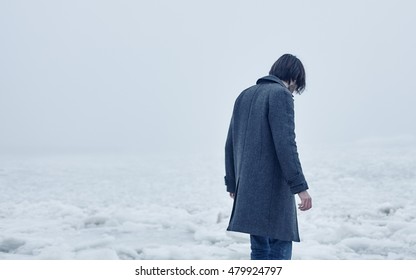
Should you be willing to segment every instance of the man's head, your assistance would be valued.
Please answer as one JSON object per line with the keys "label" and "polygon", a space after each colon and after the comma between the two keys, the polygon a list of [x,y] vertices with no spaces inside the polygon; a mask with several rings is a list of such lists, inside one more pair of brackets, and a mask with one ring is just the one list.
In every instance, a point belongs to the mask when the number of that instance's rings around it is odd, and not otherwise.
{"label": "man's head", "polygon": [[289,90],[293,93],[295,90],[299,95],[303,92],[306,86],[305,78],[305,71],[302,63],[297,57],[290,54],[284,54],[274,63],[270,70],[269,74],[276,76],[283,81],[285,81],[288,85]]}

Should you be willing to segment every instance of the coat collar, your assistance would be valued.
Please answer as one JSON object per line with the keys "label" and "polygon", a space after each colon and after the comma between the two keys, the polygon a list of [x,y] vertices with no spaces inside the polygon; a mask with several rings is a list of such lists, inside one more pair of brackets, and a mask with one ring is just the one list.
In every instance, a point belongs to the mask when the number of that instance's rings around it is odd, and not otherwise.
{"label": "coat collar", "polygon": [[269,75],[264,77],[263,77],[257,80],[257,84],[266,83],[277,83],[286,88],[286,87],[282,81],[277,77],[273,75]]}

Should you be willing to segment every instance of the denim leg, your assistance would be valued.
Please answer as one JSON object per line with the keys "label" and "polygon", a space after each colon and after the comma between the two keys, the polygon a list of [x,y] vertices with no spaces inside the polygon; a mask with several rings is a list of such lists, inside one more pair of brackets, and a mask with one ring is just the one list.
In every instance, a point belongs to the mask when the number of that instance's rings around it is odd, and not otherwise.
{"label": "denim leg", "polygon": [[292,241],[283,241],[276,239],[271,239],[269,240],[270,246],[270,252],[269,259],[274,260],[290,260],[292,256]]}
{"label": "denim leg", "polygon": [[251,249],[251,260],[265,260],[269,259],[270,246],[269,243],[269,238],[260,236],[250,235]]}

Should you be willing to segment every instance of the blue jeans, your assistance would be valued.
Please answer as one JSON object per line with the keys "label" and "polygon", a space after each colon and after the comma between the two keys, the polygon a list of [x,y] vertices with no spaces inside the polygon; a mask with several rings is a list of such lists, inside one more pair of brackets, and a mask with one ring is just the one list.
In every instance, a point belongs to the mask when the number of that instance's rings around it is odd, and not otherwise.
{"label": "blue jeans", "polygon": [[292,256],[292,241],[282,241],[278,239],[274,239],[260,236],[250,235],[251,247],[251,260],[290,260]]}

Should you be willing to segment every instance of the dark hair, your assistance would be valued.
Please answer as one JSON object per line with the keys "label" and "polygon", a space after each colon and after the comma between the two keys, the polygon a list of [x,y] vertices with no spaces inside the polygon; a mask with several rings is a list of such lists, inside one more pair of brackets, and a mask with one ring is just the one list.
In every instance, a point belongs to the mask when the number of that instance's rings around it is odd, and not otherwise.
{"label": "dark hair", "polygon": [[271,68],[269,74],[276,76],[283,81],[288,82],[292,80],[296,81],[297,87],[295,91],[299,94],[303,92],[306,86],[305,78],[305,71],[302,63],[296,56],[289,54],[284,54],[275,62]]}

